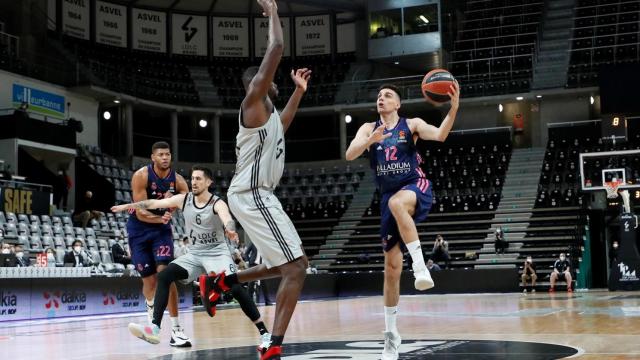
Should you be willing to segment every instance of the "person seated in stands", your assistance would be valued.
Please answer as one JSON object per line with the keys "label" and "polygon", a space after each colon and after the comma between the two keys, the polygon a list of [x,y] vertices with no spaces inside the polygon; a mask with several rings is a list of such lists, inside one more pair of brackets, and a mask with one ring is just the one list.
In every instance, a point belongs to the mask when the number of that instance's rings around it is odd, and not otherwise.
{"label": "person seated in stands", "polygon": [[17,267],[27,267],[31,266],[31,262],[28,256],[24,253],[23,246],[18,244],[19,245],[15,245],[16,266]]}
{"label": "person seated in stands", "polygon": [[567,285],[567,292],[572,292],[572,277],[570,271],[570,263],[566,258],[564,253],[560,253],[559,259],[555,261],[553,268],[553,272],[551,273],[550,280],[551,286],[549,292],[555,292],[555,285],[558,280],[566,281]]}
{"label": "person seated in stands", "polygon": [[0,267],[15,267],[17,262],[17,259],[11,248],[11,244],[10,244],[3,242],[2,244],[0,260],[1,260]]}
{"label": "person seated in stands", "polygon": [[432,251],[431,258],[435,263],[445,261],[445,268],[449,268],[450,256],[448,246],[448,242],[444,240],[442,236],[438,234],[434,243],[433,249]]}
{"label": "person seated in stands", "polygon": [[53,248],[47,248],[45,251],[45,252],[47,259],[47,267],[56,267],[56,261],[55,252]]}
{"label": "person seated in stands", "polygon": [[610,260],[611,266],[615,266],[615,262],[617,262],[618,256],[618,249],[619,245],[618,241],[613,241],[611,249],[609,253]]}
{"label": "person seated in stands", "polygon": [[103,214],[101,212],[94,210],[94,206],[92,202],[93,194],[91,191],[86,191],[83,199],[80,204],[76,204],[76,208],[73,214],[73,221],[79,224],[85,229],[90,220],[94,219],[99,220]]}
{"label": "person seated in stands", "polygon": [[505,252],[506,248],[508,248],[508,243],[505,238],[504,233],[504,232],[501,227],[498,227],[495,232],[495,250],[496,254],[502,253],[503,255]]}
{"label": "person seated in stands", "polygon": [[177,247],[174,246],[174,256],[175,258],[179,257],[188,253],[189,238],[190,237],[186,236],[181,240],[177,240]]}
{"label": "person seated in stands", "polygon": [[66,253],[64,257],[64,262],[65,266],[80,267],[84,267],[90,265],[86,258],[82,253],[83,245],[82,241],[78,240],[75,240],[72,245],[72,251]]}
{"label": "person seated in stands", "polygon": [[131,264],[131,258],[130,256],[124,247],[124,240],[122,236],[113,244],[111,249],[114,261],[114,263],[118,263],[126,266]]}
{"label": "person seated in stands", "polygon": [[427,264],[426,263],[427,268],[430,272],[439,271],[441,271],[441,269],[439,265],[435,263],[434,262],[432,259],[428,259]]}
{"label": "person seated in stands", "polygon": [[531,282],[531,292],[535,294],[535,289],[537,277],[535,266],[532,260],[532,256],[528,256],[525,261],[523,267],[523,271],[521,277],[524,289],[523,293],[527,294],[527,281],[530,280]]}

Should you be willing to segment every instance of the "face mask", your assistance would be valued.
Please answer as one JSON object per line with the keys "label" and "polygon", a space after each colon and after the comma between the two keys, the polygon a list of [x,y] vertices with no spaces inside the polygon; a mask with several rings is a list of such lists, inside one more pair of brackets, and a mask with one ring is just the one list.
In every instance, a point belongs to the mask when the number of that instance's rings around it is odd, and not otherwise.
{"label": "face mask", "polygon": [[24,254],[23,252],[17,252],[16,255],[17,258],[22,258]]}
{"label": "face mask", "polygon": [[530,263],[532,262],[532,258],[527,258],[526,261]]}
{"label": "face mask", "polygon": [[6,249],[2,249],[2,254],[8,254],[10,253],[10,249],[4,248]]}
{"label": "face mask", "polygon": [[565,259],[565,257],[563,256],[559,258],[561,259],[559,260],[564,261]]}
{"label": "face mask", "polygon": [[77,253],[80,253],[82,249],[81,247],[77,246],[72,249]]}
{"label": "face mask", "polygon": [[48,253],[50,254],[47,254],[47,259],[50,261],[54,260],[55,258],[53,254],[52,253]]}
{"label": "face mask", "polygon": [[614,244],[613,247],[615,249],[619,248],[618,247],[618,244]]}

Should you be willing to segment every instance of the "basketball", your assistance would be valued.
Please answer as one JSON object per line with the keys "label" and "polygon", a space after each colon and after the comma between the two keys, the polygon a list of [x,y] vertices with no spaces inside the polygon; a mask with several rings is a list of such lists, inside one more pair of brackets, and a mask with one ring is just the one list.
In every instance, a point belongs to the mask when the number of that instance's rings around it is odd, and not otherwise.
{"label": "basketball", "polygon": [[424,97],[428,100],[438,103],[444,103],[450,100],[448,94],[450,91],[450,85],[456,81],[452,74],[446,70],[442,69],[434,69],[424,76],[421,87]]}

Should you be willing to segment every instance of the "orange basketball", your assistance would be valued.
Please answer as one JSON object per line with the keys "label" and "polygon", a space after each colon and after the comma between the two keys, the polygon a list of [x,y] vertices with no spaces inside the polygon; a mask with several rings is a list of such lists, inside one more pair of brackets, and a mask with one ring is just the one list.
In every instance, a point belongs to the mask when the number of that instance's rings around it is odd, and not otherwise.
{"label": "orange basketball", "polygon": [[424,76],[421,87],[423,95],[427,99],[437,103],[444,103],[450,100],[448,93],[451,91],[450,86],[456,81],[452,74],[446,70],[442,69],[434,69]]}

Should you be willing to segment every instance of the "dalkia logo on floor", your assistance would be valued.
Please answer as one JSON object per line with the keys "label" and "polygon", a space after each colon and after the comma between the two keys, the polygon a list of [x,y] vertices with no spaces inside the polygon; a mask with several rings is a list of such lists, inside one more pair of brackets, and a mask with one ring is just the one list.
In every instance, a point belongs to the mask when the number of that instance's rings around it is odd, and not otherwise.
{"label": "dalkia logo on floor", "polygon": [[[403,360],[413,360],[444,357],[454,359],[474,359],[495,358],[498,350],[500,358],[511,358],[545,360],[563,358],[579,353],[575,348],[551,344],[509,341],[473,340],[403,340],[402,344],[399,349],[399,358]],[[335,342],[329,341],[325,342],[299,343],[286,343],[283,347],[283,360],[345,359],[354,360],[379,360],[384,347],[384,341],[369,341]],[[209,358],[221,358],[232,360],[255,358],[256,354],[255,345],[237,348],[213,349],[193,351],[184,359]],[[173,359],[172,355],[166,355],[156,359]]]}

